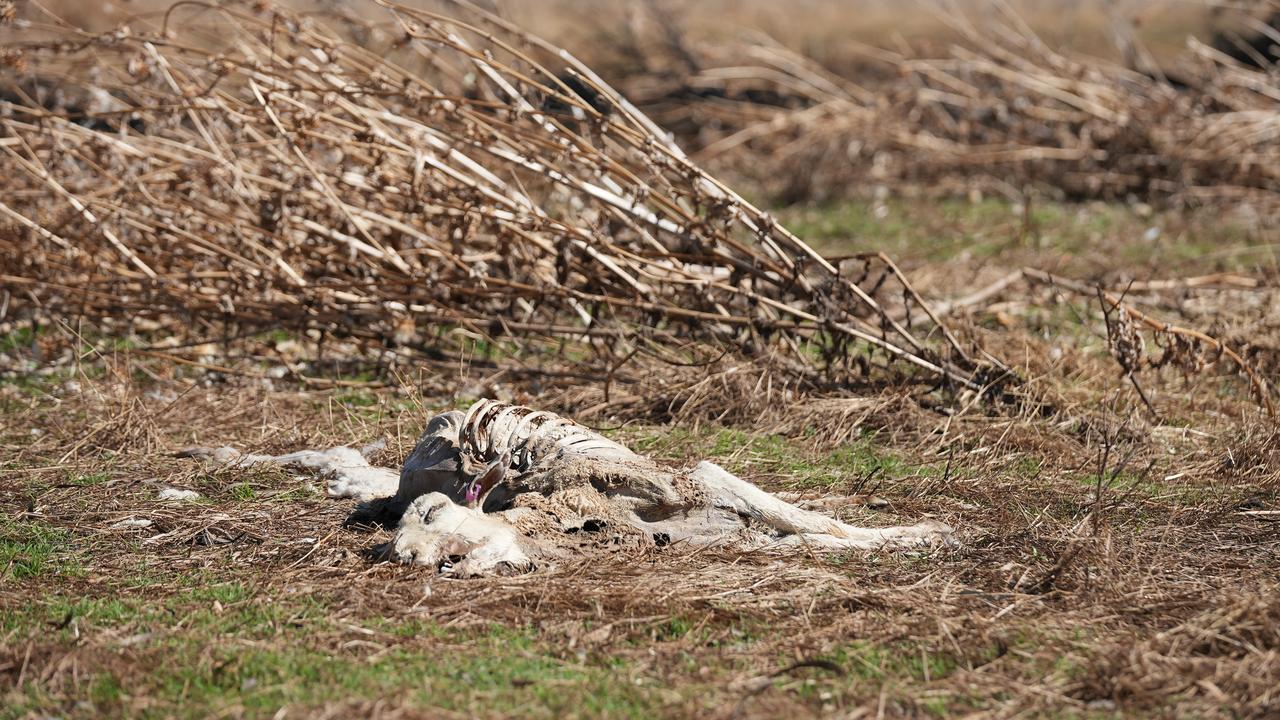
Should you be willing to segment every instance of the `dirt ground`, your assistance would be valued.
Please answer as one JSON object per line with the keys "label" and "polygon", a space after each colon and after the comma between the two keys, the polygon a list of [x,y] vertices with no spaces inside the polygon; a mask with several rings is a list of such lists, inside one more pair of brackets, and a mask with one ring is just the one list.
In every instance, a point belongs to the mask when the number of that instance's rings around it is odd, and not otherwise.
{"label": "dirt ground", "polygon": [[[1045,415],[931,406],[901,389],[825,401],[821,413],[780,410],[751,422],[599,411],[587,421],[638,450],[678,465],[710,457],[746,478],[858,524],[879,526],[936,518],[957,528],[960,547],[922,552],[735,554],[673,546],[580,563],[565,562],[517,577],[460,581],[381,561],[372,552],[388,533],[342,527],[353,503],[327,499],[318,478],[276,468],[216,469],[171,456],[185,445],[231,444],[245,450],[278,451],[386,441],[375,462],[397,467],[432,413],[490,392],[568,412],[583,409],[572,388],[518,381],[475,366],[389,375],[347,374],[336,387],[273,373],[272,348],[290,348],[284,335],[258,338],[259,351],[180,364],[149,355],[138,338],[15,328],[5,339],[6,370],[0,388],[0,717],[481,717],[834,716],[1267,717],[1280,712],[1280,435],[1230,374],[1184,378],[1166,369],[1143,378],[1159,417],[1144,409],[1107,354],[1097,315],[1085,303],[1032,301],[1052,291],[1024,289],[971,313],[972,330],[1059,400]],[[902,247],[905,265],[931,298],[953,297],[1028,259],[1105,282],[1119,262],[1137,277],[1159,277],[1180,256],[1179,276],[1238,271],[1274,278],[1275,260],[1257,252],[1269,235],[1195,213],[1163,214],[1116,206],[1044,206],[1030,235],[1017,207],[943,202],[932,215],[891,203],[885,212],[868,203],[792,211],[787,220],[835,253],[869,234]],[[1185,309],[1247,300],[1264,291],[1183,290],[1174,303]],[[196,501],[160,501],[166,486],[198,491]],[[1250,332],[1261,349],[1267,322],[1265,299]],[[1128,241],[1149,226],[1163,229],[1144,246]]]}

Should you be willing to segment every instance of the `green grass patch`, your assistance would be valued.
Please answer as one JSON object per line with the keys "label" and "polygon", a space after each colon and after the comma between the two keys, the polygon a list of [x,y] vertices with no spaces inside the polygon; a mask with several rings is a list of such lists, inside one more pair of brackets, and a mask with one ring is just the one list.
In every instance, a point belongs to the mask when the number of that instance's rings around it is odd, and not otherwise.
{"label": "green grass patch", "polygon": [[710,427],[696,433],[681,427],[648,427],[607,433],[639,452],[672,459],[706,458],[716,462],[731,472],[746,476],[774,475],[780,477],[787,486],[798,489],[840,488],[873,477],[894,479],[909,476],[932,476],[941,474],[941,468],[931,464],[914,464],[877,445],[873,434],[868,434],[828,452],[815,451],[800,441],[778,435],[750,433],[735,429]]}
{"label": "green grass patch", "polygon": [[1013,471],[1017,476],[1029,479],[1039,476],[1043,470],[1043,466],[1041,458],[1030,455],[1023,455],[1016,460],[1013,464]]}
{"label": "green grass patch", "polygon": [[16,351],[28,351],[39,334],[29,326],[22,326],[0,336],[0,353],[12,354]]}
{"label": "green grass patch", "polygon": [[71,627],[73,620],[79,625],[102,627],[114,627],[133,622],[143,616],[144,612],[142,603],[135,598],[103,597],[91,597],[67,595],[51,595],[25,606],[11,609],[4,616],[2,627],[5,632],[14,632],[19,636],[48,638],[51,632],[62,639],[73,639]]}
{"label": "green grass patch", "polygon": [[356,390],[341,393],[335,396],[336,400],[346,406],[356,408],[365,408],[377,405],[379,401],[378,395],[368,390]]}
{"label": "green grass patch", "polygon": [[303,646],[281,645],[271,648],[244,648],[176,641],[167,646],[175,660],[173,670],[155,677],[153,697],[173,704],[175,710],[186,706],[214,710],[237,703],[251,716],[268,716],[286,704],[305,707],[338,700],[373,699],[389,695],[409,694],[417,705],[466,714],[528,712],[554,718],[574,711],[588,716],[645,717],[653,710],[644,693],[600,670],[578,666],[530,650],[527,636],[502,633],[474,638],[468,645],[442,652],[434,648],[398,647],[376,655],[365,652],[336,652]]}
{"label": "green grass patch", "polygon": [[[794,206],[775,210],[781,223],[827,256],[883,251],[901,262],[918,261],[942,262],[962,256],[981,258],[1000,256],[1012,264],[1034,261],[1048,251],[1084,270],[1100,261],[1124,268],[1139,265],[1166,267],[1171,262],[1198,267],[1200,271],[1243,269],[1257,257],[1220,252],[1231,247],[1247,247],[1258,242],[1245,223],[1222,220],[1220,212],[1158,212],[1118,203],[1066,203],[1033,197],[1029,210],[1006,199],[988,198],[975,202],[959,199],[918,200],[892,197],[881,201],[858,199],[813,206]],[[1061,272],[1074,273],[1077,268],[1059,267]]]}
{"label": "green grass patch", "polygon": [[855,641],[839,648],[828,656],[829,660],[844,668],[851,677],[868,681],[879,681],[909,678],[918,682],[939,680],[948,676],[958,668],[958,662],[948,654],[931,652],[921,646],[906,643],[900,644],[880,645],[862,641]]}
{"label": "green grass patch", "polygon": [[82,571],[79,563],[74,560],[70,532],[35,521],[0,519],[0,578],[10,578],[20,580],[60,573],[76,575]]}
{"label": "green grass patch", "polygon": [[110,474],[105,472],[94,472],[96,473],[78,474],[72,474],[67,477],[67,484],[77,487],[90,487],[103,484],[110,479]]}
{"label": "green grass patch", "polygon": [[233,498],[239,501],[249,501],[256,498],[257,494],[253,487],[248,482],[234,484],[230,489],[230,493]]}
{"label": "green grass patch", "polygon": [[234,581],[206,585],[202,584],[196,586],[179,596],[181,601],[196,603],[210,603],[215,601],[224,604],[231,604],[241,602],[250,598],[252,594],[248,586],[241,582]]}
{"label": "green grass patch", "polygon": [[[655,716],[662,704],[658,693],[627,681],[627,662],[612,657],[590,665],[559,659],[553,648],[539,644],[537,629],[494,625],[452,629],[420,619],[372,621],[380,629],[369,642],[351,643],[350,627],[330,621],[330,608],[297,598],[276,603],[235,582],[172,595],[164,603],[147,608],[124,602],[116,609],[107,601],[81,601],[69,611],[103,625],[121,621],[158,632],[157,640],[143,644],[133,662],[87,670],[87,689],[73,714],[79,716],[204,717],[230,711],[249,717],[270,717],[287,704],[292,714],[329,703],[392,698],[412,706],[474,716],[500,714],[551,718],[573,714],[589,717],[645,718]],[[29,678],[17,696],[21,699],[0,717],[60,706],[50,689]],[[68,612],[58,601],[47,605],[41,617]],[[225,607],[219,612],[209,607],[215,599]]]}

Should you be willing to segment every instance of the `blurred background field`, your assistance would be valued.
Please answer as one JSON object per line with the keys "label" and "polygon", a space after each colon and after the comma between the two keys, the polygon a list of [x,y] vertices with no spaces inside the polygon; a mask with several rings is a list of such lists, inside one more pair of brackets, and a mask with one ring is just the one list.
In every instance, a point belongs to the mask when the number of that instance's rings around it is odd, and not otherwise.
{"label": "blurred background field", "polygon": [[[1106,57],[1119,57],[1112,36],[1128,27],[1158,58],[1171,59],[1184,49],[1189,35],[1208,42],[1220,29],[1248,27],[1236,11],[1250,5],[1189,0],[1123,0],[1119,1],[1013,0],[1003,4],[963,0],[947,3],[916,1],[904,3],[885,0],[800,0],[785,5],[757,0],[734,2],[728,0],[647,2],[592,2],[588,0],[530,0],[526,2],[481,3],[540,35],[564,46],[594,67],[606,68],[612,49],[607,41],[633,29],[639,31],[654,20],[645,17],[653,8],[680,19],[681,28],[693,42],[721,42],[747,32],[765,32],[791,49],[833,66],[858,57],[851,41],[879,47],[903,43],[942,43],[953,35],[943,14],[956,11],[978,17],[999,13],[1002,6],[1012,10],[1049,43],[1059,48]],[[170,6],[162,0],[128,0],[96,3],[50,0],[41,4],[79,27],[104,30],[132,16]],[[342,8],[345,0],[314,0],[289,4],[295,8]]]}

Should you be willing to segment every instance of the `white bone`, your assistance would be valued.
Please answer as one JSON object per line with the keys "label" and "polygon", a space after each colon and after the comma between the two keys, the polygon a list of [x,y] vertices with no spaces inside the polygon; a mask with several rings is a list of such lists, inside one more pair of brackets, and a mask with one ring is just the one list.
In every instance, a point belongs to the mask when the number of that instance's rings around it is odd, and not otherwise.
{"label": "white bone", "polygon": [[731,508],[738,513],[756,519],[787,535],[777,540],[777,544],[809,544],[838,549],[876,549],[884,547],[917,546],[951,534],[951,528],[935,521],[926,521],[918,525],[881,528],[857,528],[819,513],[797,507],[731,474],[711,461],[701,461],[689,475],[712,495],[714,505]]}

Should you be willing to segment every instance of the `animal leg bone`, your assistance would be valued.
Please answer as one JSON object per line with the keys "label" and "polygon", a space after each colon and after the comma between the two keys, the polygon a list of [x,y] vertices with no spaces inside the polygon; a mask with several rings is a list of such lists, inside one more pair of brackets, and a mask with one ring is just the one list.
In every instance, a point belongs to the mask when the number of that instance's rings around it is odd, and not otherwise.
{"label": "animal leg bone", "polygon": [[247,467],[264,463],[276,464],[313,470],[327,481],[327,494],[332,497],[368,501],[394,494],[399,486],[399,476],[394,470],[370,465],[363,452],[352,447],[340,446],[321,451],[305,450],[277,456],[260,454],[247,454],[230,447],[208,448],[188,448],[178,453],[178,457],[192,457],[212,460],[229,467]]}
{"label": "animal leg bone", "polygon": [[835,549],[876,549],[884,547],[908,547],[926,545],[936,542],[954,543],[953,531],[948,525],[934,521],[926,521],[916,525],[881,528],[858,528],[822,514],[797,507],[733,475],[711,461],[701,461],[689,476],[707,490],[713,505],[734,510],[741,516],[758,520],[784,535],[774,542],[780,545],[815,545]]}

